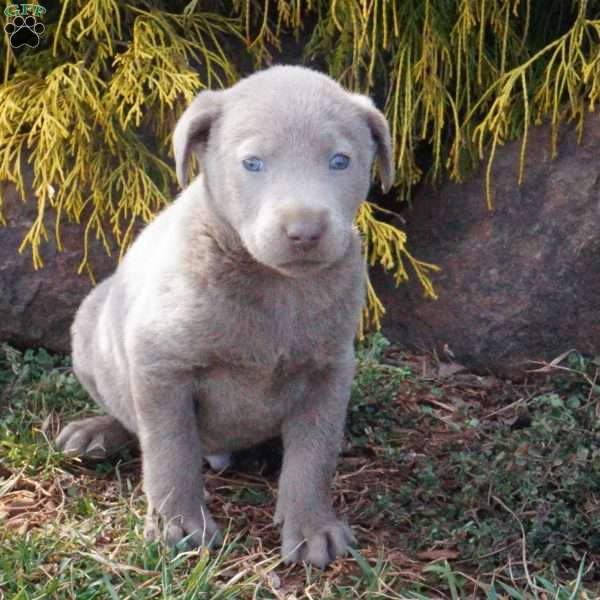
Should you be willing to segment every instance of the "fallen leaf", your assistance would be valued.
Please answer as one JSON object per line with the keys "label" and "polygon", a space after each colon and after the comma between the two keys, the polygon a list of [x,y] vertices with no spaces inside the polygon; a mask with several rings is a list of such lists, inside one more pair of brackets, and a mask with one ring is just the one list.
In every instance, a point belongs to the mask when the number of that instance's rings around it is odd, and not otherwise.
{"label": "fallen leaf", "polygon": [[437,561],[438,560],[451,560],[459,558],[459,553],[455,550],[441,548],[443,549],[433,549],[417,553],[417,558],[421,560]]}
{"label": "fallen leaf", "polygon": [[465,371],[466,367],[456,362],[442,362],[438,364],[437,373],[438,378],[446,378],[450,377],[455,374]]}

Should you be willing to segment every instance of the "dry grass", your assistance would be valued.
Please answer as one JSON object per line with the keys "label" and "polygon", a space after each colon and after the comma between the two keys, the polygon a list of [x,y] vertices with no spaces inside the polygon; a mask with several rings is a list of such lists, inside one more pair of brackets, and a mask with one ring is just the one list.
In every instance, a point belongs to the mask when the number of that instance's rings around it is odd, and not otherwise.
{"label": "dry grass", "polygon": [[[286,567],[279,562],[277,529],[271,523],[278,477],[262,460],[254,460],[232,471],[206,474],[210,508],[228,534],[218,553],[176,552],[155,544],[145,545],[141,535],[145,503],[141,488],[140,458],[135,452],[111,462],[88,464],[68,460],[54,450],[50,440],[65,421],[92,409],[68,368],[68,360],[38,352],[19,353],[4,346],[0,367],[0,598],[5,599],[135,599],[164,598],[297,599],[353,598],[378,599],[431,598],[598,598],[593,537],[599,531],[600,502],[592,494],[584,503],[572,496],[573,513],[589,520],[589,540],[557,536],[553,543],[565,546],[565,552],[549,552],[545,541],[536,541],[534,517],[520,490],[518,503],[511,487],[499,482],[512,470],[517,481],[528,476],[522,461],[536,456],[515,439],[513,465],[488,474],[488,491],[473,487],[472,496],[461,496],[464,487],[482,476],[477,461],[488,452],[503,452],[494,430],[504,427],[502,440],[536,424],[534,413],[527,425],[523,407],[532,412],[536,399],[551,392],[572,398],[576,385],[594,403],[600,395],[579,377],[568,389],[550,381],[516,385],[434,364],[428,357],[407,356],[377,343],[359,353],[361,362],[348,423],[348,438],[334,483],[335,506],[352,523],[361,545],[356,552],[321,572],[304,565]],[[486,511],[505,532],[497,539],[486,528]],[[465,520],[453,503],[464,502]]]}

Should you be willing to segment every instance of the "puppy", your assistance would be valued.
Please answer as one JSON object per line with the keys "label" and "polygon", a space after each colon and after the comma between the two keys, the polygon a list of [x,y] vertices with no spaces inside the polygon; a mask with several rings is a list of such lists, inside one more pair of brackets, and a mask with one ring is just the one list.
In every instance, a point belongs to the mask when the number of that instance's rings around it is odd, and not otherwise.
{"label": "puppy", "polygon": [[187,185],[190,158],[195,154],[201,173],[170,206],[142,231],[114,274],[95,288],[79,307],[72,329],[73,363],[76,376],[106,414],[70,423],[56,441],[67,454],[98,457],[113,453],[137,435],[142,450],[144,487],[149,502],[144,535],[151,540],[162,534],[172,543],[187,541],[198,546],[219,542],[220,534],[203,498],[202,458],[243,449],[280,434],[285,448],[274,521],[282,527],[282,554],[287,562],[305,560],[321,568],[345,552],[356,541],[349,527],[337,518],[331,503],[330,487],[341,442],[354,368],[353,343],[365,294],[365,264],[353,218],[368,192],[373,159],[377,157],[384,191],[392,186],[394,174],[390,136],[386,120],[367,97],[348,92],[324,74],[300,67],[278,66],[254,74],[226,90],[201,92],[178,121],[173,138],[177,175],[182,188]]}

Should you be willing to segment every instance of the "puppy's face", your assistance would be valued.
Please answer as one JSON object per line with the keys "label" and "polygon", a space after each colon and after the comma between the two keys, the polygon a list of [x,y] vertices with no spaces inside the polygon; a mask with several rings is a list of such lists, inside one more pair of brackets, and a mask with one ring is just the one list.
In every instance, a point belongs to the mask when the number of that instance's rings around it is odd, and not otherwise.
{"label": "puppy's face", "polygon": [[[367,195],[373,158],[378,155],[385,189],[391,185],[393,177],[389,134],[385,120],[368,98],[346,92],[330,78],[310,70],[297,67],[277,67],[255,74],[226,91],[201,93],[178,124],[174,139],[176,159],[187,161],[186,153],[178,153],[178,144],[183,138],[182,128],[186,127],[187,144],[198,153],[215,209],[238,233],[246,249],[261,263],[288,275],[297,276],[322,268],[341,258],[348,247],[357,208]],[[198,119],[198,115],[204,115],[201,128],[185,125]]]}

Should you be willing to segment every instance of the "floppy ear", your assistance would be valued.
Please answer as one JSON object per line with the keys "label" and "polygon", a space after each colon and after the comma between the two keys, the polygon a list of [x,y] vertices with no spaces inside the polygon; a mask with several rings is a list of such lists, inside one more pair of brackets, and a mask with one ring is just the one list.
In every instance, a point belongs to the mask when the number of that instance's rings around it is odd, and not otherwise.
{"label": "floppy ear", "polygon": [[362,109],[376,145],[376,154],[383,192],[387,192],[392,186],[395,179],[395,169],[394,165],[391,138],[388,123],[382,112],[377,109],[370,98],[361,94],[352,94],[354,100]]}
{"label": "floppy ear", "polygon": [[178,121],[173,134],[173,145],[177,177],[179,183],[182,188],[188,183],[188,173],[191,156],[193,151],[200,159],[205,150],[209,132],[211,126],[221,112],[224,92],[208,90],[198,94],[191,104],[184,112]]}

